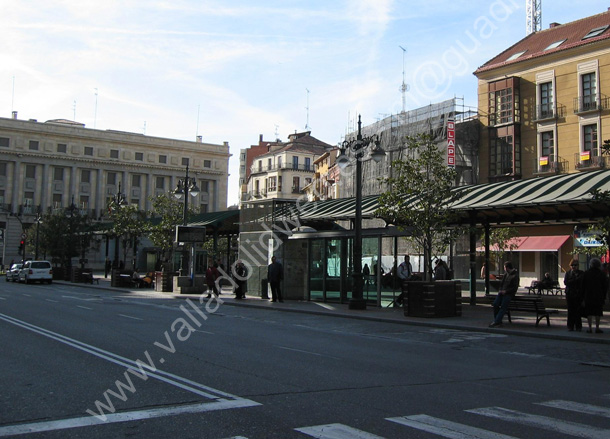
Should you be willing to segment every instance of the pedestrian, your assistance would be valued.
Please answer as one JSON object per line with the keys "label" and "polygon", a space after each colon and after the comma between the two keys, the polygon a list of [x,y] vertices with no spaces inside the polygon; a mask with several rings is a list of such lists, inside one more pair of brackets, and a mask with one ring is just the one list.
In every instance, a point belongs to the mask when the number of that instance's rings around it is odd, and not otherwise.
{"label": "pedestrian", "polygon": [[271,302],[277,302],[275,301],[283,302],[281,291],[280,283],[283,279],[283,267],[281,263],[277,261],[275,256],[272,256],[271,263],[268,267],[268,281],[271,287],[272,297]]}
{"label": "pedestrian", "polygon": [[481,279],[485,279],[487,270],[487,262],[484,262],[481,268],[480,273],[480,277]]}
{"label": "pedestrian", "polygon": [[549,272],[546,272],[542,280],[538,281],[536,285],[538,289],[538,294],[541,295],[545,289],[547,291],[551,289],[555,286],[555,282],[551,277]]}
{"label": "pedestrian", "polygon": [[567,307],[567,323],[568,331],[582,331],[582,314],[584,310],[582,306],[583,297],[582,282],[584,272],[579,269],[579,263],[577,259],[572,259],[570,262],[570,268],[566,273],[564,277],[565,292]]}
{"label": "pedestrian", "polygon": [[[396,274],[402,285],[402,282],[412,280],[413,275],[413,271],[409,255],[404,254],[404,259],[397,268]],[[401,286],[401,292],[396,298],[393,303],[393,306],[396,307],[403,305],[404,299],[404,291]]]}
{"label": "pedestrian", "polygon": [[447,280],[448,278],[448,272],[447,268],[445,264],[442,260],[438,259],[435,262],[434,275],[434,279],[435,281],[442,280]]}
{"label": "pedestrian", "polygon": [[608,288],[608,279],[601,269],[601,261],[595,258],[590,261],[590,268],[583,274],[582,286],[584,297],[584,314],[587,316],[589,328],[586,333],[592,333],[592,321],[594,316],[596,325],[595,333],[604,333],[599,327],[600,319],[603,314],[603,308]]}
{"label": "pedestrian", "polygon": [[216,281],[220,275],[218,268],[218,264],[215,260],[212,264],[209,264],[205,274],[206,284],[208,288],[208,294],[207,298],[211,298],[212,292],[218,298],[219,292]]}
{"label": "pedestrian", "polygon": [[248,272],[247,268],[241,260],[237,260],[236,264],[233,271],[233,276],[235,283],[235,291],[234,291],[236,299],[245,299]]}
{"label": "pedestrian", "polygon": [[505,274],[502,278],[498,294],[493,304],[494,314],[494,319],[488,327],[497,327],[502,325],[502,320],[504,315],[508,309],[509,303],[516,294],[519,286],[520,280],[518,272],[513,266],[512,262],[508,261],[504,263]]}
{"label": "pedestrian", "polygon": [[112,266],[110,259],[107,257],[106,256],[105,263],[105,273],[104,277],[107,278],[109,273],[110,273]]}

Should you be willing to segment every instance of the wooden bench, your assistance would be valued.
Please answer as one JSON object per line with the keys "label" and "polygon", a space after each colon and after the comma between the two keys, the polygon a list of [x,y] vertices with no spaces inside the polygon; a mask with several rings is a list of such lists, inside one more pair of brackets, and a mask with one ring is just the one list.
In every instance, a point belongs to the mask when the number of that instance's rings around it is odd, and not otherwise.
{"label": "wooden bench", "polygon": [[566,289],[560,286],[558,282],[554,282],[554,285],[549,287],[544,287],[540,288],[538,284],[540,282],[535,280],[531,282],[530,286],[525,287],[528,292],[528,295],[533,293],[534,294],[558,295],[562,295]]}
{"label": "wooden bench", "polygon": [[[512,323],[511,316],[511,311],[528,312],[536,314],[536,327],[538,327],[540,321],[545,317],[547,321],[547,326],[550,326],[550,314],[554,314],[558,313],[558,310],[550,309],[546,309],[542,297],[538,295],[531,295],[527,296],[514,296],[509,303],[508,309],[506,314],[508,318],[509,323]],[[497,296],[489,296],[492,304]]]}

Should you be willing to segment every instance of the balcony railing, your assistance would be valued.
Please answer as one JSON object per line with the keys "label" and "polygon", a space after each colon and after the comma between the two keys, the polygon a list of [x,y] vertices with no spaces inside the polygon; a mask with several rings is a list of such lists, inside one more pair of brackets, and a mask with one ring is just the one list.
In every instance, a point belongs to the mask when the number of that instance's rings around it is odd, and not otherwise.
{"label": "balcony railing", "polygon": [[540,121],[556,119],[559,117],[565,117],[565,106],[558,104],[542,104],[536,106],[535,118],[533,119],[536,121]]}
{"label": "balcony railing", "polygon": [[608,103],[609,101],[607,96],[600,94],[595,96],[580,96],[574,99],[574,113],[578,114],[597,111],[608,109],[609,107]]}
{"label": "balcony railing", "polygon": [[537,161],[534,169],[537,171],[533,172],[538,175],[545,175],[550,174],[565,173],[569,171],[569,165],[568,161],[559,157],[555,158],[550,158],[547,160],[543,160],[542,161],[540,157]]}
{"label": "balcony railing", "polygon": [[273,165],[269,166],[265,166],[251,165],[251,174],[261,173],[265,173],[280,170],[289,170],[309,172],[313,173],[314,169],[312,165],[305,165],[303,164],[299,165],[295,165],[288,163],[290,164],[282,164],[281,166]]}
{"label": "balcony railing", "polygon": [[575,153],[574,157],[575,169],[582,170],[589,170],[606,168],[610,167],[610,157],[599,156],[597,151],[591,151],[589,155],[582,153]]}

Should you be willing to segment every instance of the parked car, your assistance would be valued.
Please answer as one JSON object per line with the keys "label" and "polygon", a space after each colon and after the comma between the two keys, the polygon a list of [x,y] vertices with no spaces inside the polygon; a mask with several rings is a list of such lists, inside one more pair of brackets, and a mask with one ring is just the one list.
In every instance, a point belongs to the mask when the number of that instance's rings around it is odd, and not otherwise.
{"label": "parked car", "polygon": [[13,263],[9,269],[6,273],[6,282],[11,281],[15,282],[18,281],[18,275],[23,265],[22,263]]}
{"label": "parked car", "polygon": [[42,283],[46,282],[50,284],[52,283],[53,272],[51,263],[48,261],[34,261],[30,260],[25,262],[18,275],[19,282],[31,283],[32,282],[39,281]]}

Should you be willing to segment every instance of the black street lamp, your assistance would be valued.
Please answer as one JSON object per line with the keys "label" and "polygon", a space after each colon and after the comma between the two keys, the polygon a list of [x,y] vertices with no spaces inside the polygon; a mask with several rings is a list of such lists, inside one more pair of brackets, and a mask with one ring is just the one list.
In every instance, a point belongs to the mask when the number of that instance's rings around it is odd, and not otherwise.
{"label": "black street lamp", "polygon": [[[366,301],[363,297],[362,251],[362,162],[366,149],[372,145],[371,156],[375,162],[380,162],[386,154],[384,150],[380,147],[381,140],[378,135],[366,136],[363,137],[361,131],[361,117],[359,114],[358,125],[358,133],[356,139],[346,140],[340,144],[340,149],[341,155],[345,156],[347,150],[353,151],[356,162],[356,167],[355,186],[356,190],[355,209],[354,240],[352,251],[354,268],[353,273],[353,280],[352,297],[349,302],[349,309],[366,309]],[[337,160],[338,166],[343,170],[349,163],[349,161],[338,157]]]}
{"label": "black street lamp", "polygon": [[[125,200],[125,195],[121,193],[121,184],[119,181],[118,187],[118,191],[113,197],[111,201],[110,209],[115,210],[119,209],[127,205],[126,198]],[[115,237],[114,260],[114,264],[115,268],[119,268],[119,237],[117,233]]]}
{"label": "black street lamp", "polygon": [[35,246],[35,260],[39,260],[39,229],[42,217],[40,206],[39,207],[36,216],[36,225]]}
{"label": "black street lamp", "polygon": [[[187,225],[189,194],[195,198],[200,193],[200,189],[197,187],[195,179],[189,177],[189,167],[187,163],[185,178],[179,180],[176,188],[174,191],[174,196],[180,200],[184,199],[183,216],[183,226]],[[183,250],[182,254],[181,273],[184,276],[190,274],[189,260],[187,251]]]}

